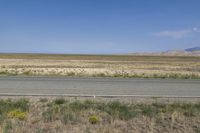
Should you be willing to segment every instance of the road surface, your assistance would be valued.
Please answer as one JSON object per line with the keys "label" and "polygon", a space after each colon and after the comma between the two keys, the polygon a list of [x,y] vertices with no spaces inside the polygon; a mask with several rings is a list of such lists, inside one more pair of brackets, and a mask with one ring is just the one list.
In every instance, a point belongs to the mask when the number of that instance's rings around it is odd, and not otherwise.
{"label": "road surface", "polygon": [[78,94],[85,95],[124,95],[135,95],[156,96],[173,96],[200,97],[200,80],[189,80],[159,79],[132,79],[110,78],[86,78],[64,77],[0,77],[0,95],[7,94],[18,94],[49,95],[47,94],[54,95]]}

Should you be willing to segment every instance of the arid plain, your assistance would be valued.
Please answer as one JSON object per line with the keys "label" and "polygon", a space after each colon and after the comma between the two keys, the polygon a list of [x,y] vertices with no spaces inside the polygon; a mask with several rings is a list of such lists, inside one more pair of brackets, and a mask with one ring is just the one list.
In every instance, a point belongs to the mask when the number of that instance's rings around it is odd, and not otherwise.
{"label": "arid plain", "polygon": [[105,77],[116,77],[153,78],[171,78],[192,79],[196,79],[200,78],[200,57],[174,56],[143,56],[121,55],[61,55],[39,54],[0,54],[0,74],[3,75],[46,75],[44,76],[50,75],[54,76],[58,75],[63,76],[82,76]]}

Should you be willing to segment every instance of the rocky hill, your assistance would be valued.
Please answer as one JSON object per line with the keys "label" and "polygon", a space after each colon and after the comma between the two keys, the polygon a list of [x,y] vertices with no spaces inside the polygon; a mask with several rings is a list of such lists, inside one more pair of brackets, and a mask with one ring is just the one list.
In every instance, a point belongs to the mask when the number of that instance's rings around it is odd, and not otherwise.
{"label": "rocky hill", "polygon": [[148,55],[152,56],[150,55],[155,56],[200,56],[200,47],[192,47],[194,48],[190,48],[183,50],[172,50],[161,52],[149,52],[137,53],[133,53],[130,55]]}
{"label": "rocky hill", "polygon": [[195,47],[186,49],[184,50],[190,52],[195,52],[200,51],[200,47]]}

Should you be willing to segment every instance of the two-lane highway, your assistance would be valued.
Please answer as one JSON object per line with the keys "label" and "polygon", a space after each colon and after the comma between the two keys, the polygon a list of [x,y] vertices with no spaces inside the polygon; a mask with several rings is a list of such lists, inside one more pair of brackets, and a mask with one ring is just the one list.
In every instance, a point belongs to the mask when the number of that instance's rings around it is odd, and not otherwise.
{"label": "two-lane highway", "polygon": [[100,95],[139,95],[162,96],[200,96],[200,80],[179,80],[169,79],[165,80],[161,79],[133,79],[111,78],[83,78],[61,77],[0,77],[0,94],[48,94],[52,95],[63,94]]}

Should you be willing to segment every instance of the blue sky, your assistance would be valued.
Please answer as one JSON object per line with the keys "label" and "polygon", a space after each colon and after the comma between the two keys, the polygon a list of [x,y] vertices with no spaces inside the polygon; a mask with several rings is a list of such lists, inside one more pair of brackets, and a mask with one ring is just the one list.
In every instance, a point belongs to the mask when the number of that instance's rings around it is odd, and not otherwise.
{"label": "blue sky", "polygon": [[75,53],[86,54],[112,54],[140,52],[164,51],[174,49],[183,49],[196,46],[200,46],[200,0],[0,0],[0,52],[41,53]]}

